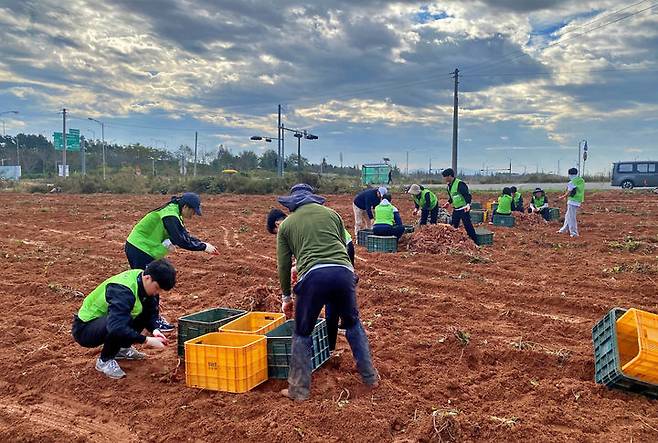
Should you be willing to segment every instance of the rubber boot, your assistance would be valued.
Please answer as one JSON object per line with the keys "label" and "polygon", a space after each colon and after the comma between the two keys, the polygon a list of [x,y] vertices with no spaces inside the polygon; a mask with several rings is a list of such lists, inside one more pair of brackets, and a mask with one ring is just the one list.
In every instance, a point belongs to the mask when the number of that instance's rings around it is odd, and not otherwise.
{"label": "rubber boot", "polygon": [[310,336],[304,337],[293,334],[290,367],[288,381],[289,384],[288,393],[289,398],[296,400],[305,400],[310,397],[310,393],[312,366],[312,339]]}
{"label": "rubber boot", "polygon": [[361,322],[357,320],[356,324],[346,330],[346,337],[352,351],[353,356],[355,360],[357,368],[365,384],[371,386],[377,384],[378,380],[378,376],[372,362],[367,336],[362,326]]}

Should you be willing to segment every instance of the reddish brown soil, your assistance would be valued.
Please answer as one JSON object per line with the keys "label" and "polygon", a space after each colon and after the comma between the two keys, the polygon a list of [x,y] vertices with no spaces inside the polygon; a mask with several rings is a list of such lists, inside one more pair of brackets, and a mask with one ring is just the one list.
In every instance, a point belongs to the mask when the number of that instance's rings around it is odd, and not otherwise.
{"label": "reddish brown soil", "polygon": [[[338,345],[345,350],[339,360],[318,370],[313,377],[312,400],[295,404],[277,395],[285,381],[270,381],[243,395],[189,389],[180,377],[172,377],[177,362],[175,344],[161,353],[151,352],[147,361],[121,363],[129,376],[116,382],[101,375],[92,367],[98,351],[80,348],[70,337],[70,323],[85,294],[104,278],[127,268],[122,245],[132,225],[148,210],[161,204],[165,197],[145,196],[0,195],[4,212],[0,227],[0,313],[0,441],[374,441],[658,441],[658,412],[656,401],[595,385],[590,327],[612,307],[637,307],[657,312],[658,250],[658,204],[654,194],[590,193],[581,218],[581,239],[556,234],[557,223],[509,229],[489,226],[495,233],[495,245],[474,253],[441,255],[404,252],[393,255],[373,255],[357,247],[358,294],[360,310],[383,382],[373,394],[363,390],[343,336]],[[213,306],[278,309],[273,237],[264,230],[265,211],[276,204],[273,197],[220,196],[204,198],[204,216],[187,223],[191,232],[218,245],[222,256],[177,251],[171,258],[179,270],[179,285],[163,298],[165,315],[170,319]],[[330,196],[328,202],[352,225],[350,196]],[[628,235],[642,242],[635,252],[611,248],[606,242],[623,240]],[[400,197],[396,201],[408,223],[412,205]],[[462,331],[471,337],[464,347],[457,337]]]}

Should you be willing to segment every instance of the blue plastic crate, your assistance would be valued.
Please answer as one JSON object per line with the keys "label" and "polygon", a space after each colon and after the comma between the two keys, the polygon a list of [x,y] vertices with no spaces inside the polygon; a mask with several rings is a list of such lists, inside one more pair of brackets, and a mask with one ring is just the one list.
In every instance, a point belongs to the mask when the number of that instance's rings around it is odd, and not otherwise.
{"label": "blue plastic crate", "polygon": [[510,227],[514,227],[515,223],[515,219],[513,216],[509,215],[494,214],[493,219],[493,224],[496,226]]}
{"label": "blue plastic crate", "polygon": [[[268,372],[269,378],[284,379],[288,378],[289,372],[289,368],[292,352],[292,337],[295,327],[295,320],[289,320],[266,334],[267,340],[267,348]],[[312,370],[314,371],[327,361],[330,355],[327,327],[325,319],[319,318],[313,331],[312,336]]]}
{"label": "blue plastic crate", "polygon": [[357,232],[357,244],[362,246],[366,246],[367,242],[367,237],[374,234],[372,229],[364,229]]}
{"label": "blue plastic crate", "polygon": [[393,253],[397,252],[397,237],[393,236],[380,236],[370,235],[367,239],[367,252],[376,252]]}
{"label": "blue plastic crate", "polygon": [[595,382],[605,385],[609,387],[642,394],[653,397],[658,397],[658,386],[640,380],[624,374],[621,369],[617,335],[616,322],[627,310],[619,308],[612,308],[592,329],[592,335],[594,352],[595,368]]}

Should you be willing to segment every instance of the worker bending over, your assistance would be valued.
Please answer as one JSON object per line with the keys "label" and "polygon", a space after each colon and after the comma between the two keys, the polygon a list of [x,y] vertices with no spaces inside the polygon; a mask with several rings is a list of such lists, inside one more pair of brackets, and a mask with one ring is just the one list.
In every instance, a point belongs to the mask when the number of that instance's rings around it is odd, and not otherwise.
{"label": "worker bending over", "polygon": [[412,195],[415,207],[412,215],[417,216],[420,211],[420,225],[426,225],[428,220],[429,215],[430,224],[436,224],[437,222],[439,210],[438,198],[433,192],[428,189],[425,189],[422,185],[412,184],[407,192]]}
{"label": "worker bending over", "polygon": [[[336,212],[323,206],[324,198],[313,194],[313,188],[305,183],[292,186],[289,196],[279,197],[278,201],[292,212],[280,225],[277,236],[277,260],[278,274],[282,292],[282,308],[287,317],[295,316],[295,329],[292,340],[292,352],[288,382],[290,387],[281,392],[284,396],[296,400],[307,400],[310,395],[312,364],[312,332],[322,308],[326,305],[334,306],[346,330],[346,336],[356,362],[357,368],[365,384],[371,387],[378,386],[378,375],[372,363],[367,337],[360,321],[356,301],[356,291],[354,271],[347,254],[344,243],[344,223]],[[298,281],[294,288],[295,301],[292,297],[290,274],[293,256],[297,258]]]}
{"label": "worker bending over", "polygon": [[452,168],[448,168],[442,171],[442,175],[447,186],[448,192],[448,201],[442,206],[446,208],[451,204],[453,208],[452,217],[452,226],[458,228],[462,221],[466,232],[473,242],[477,242],[477,236],[470,217],[470,205],[472,198],[466,183],[454,177],[454,172]]}
{"label": "worker bending over", "polygon": [[355,223],[355,235],[358,235],[358,232],[363,229],[371,229],[374,218],[373,209],[379,204],[381,197],[387,194],[387,188],[382,186],[378,188],[369,188],[358,193],[354,199],[353,203],[353,207]]}

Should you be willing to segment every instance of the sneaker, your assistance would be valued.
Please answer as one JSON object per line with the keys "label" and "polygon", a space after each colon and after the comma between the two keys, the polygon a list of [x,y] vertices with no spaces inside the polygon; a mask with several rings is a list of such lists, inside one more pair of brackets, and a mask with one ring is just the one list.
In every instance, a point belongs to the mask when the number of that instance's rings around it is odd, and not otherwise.
{"label": "sneaker", "polygon": [[121,369],[119,365],[115,359],[111,359],[104,363],[100,358],[98,358],[95,366],[96,370],[103,373],[107,376],[114,379],[118,379],[122,378],[126,376],[125,372]]}
{"label": "sneaker", "polygon": [[175,328],[172,324],[168,323],[166,319],[164,317],[160,316],[156,322],[157,328],[158,329],[162,332],[170,332],[174,330]]}
{"label": "sneaker", "polygon": [[123,359],[128,360],[141,360],[146,358],[146,354],[137,350],[133,346],[128,348],[121,348],[115,357],[115,360],[119,360]]}

